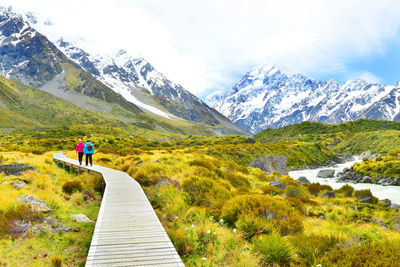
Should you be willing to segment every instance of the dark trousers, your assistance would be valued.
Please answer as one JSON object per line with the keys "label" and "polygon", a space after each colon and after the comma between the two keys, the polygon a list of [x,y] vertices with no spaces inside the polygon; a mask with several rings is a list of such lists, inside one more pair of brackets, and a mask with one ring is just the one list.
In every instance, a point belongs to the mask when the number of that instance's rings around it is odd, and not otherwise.
{"label": "dark trousers", "polygon": [[86,167],[88,165],[88,161],[90,161],[90,165],[92,165],[92,155],[94,154],[86,154]]}
{"label": "dark trousers", "polygon": [[83,156],[84,153],[82,152],[78,152],[79,163],[82,164]]}

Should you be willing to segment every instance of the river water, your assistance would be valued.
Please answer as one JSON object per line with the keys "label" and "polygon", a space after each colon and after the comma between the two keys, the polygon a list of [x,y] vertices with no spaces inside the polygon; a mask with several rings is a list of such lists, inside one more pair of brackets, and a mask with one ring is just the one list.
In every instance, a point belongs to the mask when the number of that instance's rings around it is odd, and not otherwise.
{"label": "river water", "polygon": [[[334,167],[326,167],[315,169],[310,169],[295,171],[290,171],[289,176],[294,179],[298,179],[299,177],[304,176],[312,183],[317,183],[329,185],[334,189],[338,189],[347,183],[337,182],[337,178],[317,178],[317,175],[320,170],[327,169],[335,169],[335,175],[340,172],[345,168],[349,168],[355,163],[361,160],[356,160],[354,161],[350,161],[342,164],[338,164]],[[356,183],[348,183],[357,190],[364,189],[370,189],[373,195],[381,199],[390,199],[393,203],[400,204],[400,186],[383,186],[374,184]]]}

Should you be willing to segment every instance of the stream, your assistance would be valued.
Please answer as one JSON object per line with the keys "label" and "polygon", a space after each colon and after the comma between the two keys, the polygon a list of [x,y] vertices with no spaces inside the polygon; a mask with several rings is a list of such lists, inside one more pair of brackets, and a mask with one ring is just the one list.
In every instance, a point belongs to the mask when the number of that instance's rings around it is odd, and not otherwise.
{"label": "stream", "polygon": [[[304,176],[312,183],[317,183],[329,185],[334,189],[338,189],[347,183],[337,182],[336,173],[341,172],[345,167],[350,168],[354,163],[362,161],[360,160],[356,160],[354,161],[350,161],[342,164],[338,164],[334,167],[325,167],[314,169],[309,169],[294,171],[290,171],[289,174],[290,177],[296,180],[300,177]],[[383,186],[374,184],[360,183],[349,183],[355,190],[366,189],[370,189],[373,195],[381,199],[390,199],[394,203],[400,204],[400,186]],[[335,170],[335,178],[316,178],[319,171],[325,169],[331,169]]]}

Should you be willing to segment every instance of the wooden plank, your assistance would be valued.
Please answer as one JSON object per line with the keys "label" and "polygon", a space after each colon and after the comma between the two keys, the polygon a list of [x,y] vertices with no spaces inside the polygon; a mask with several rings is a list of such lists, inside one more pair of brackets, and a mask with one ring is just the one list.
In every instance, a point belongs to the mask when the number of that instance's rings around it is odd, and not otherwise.
{"label": "wooden plank", "polygon": [[57,153],[53,155],[54,162],[61,162],[64,167],[67,163],[71,168],[76,168],[78,172],[85,171],[102,175],[106,185],[92,240],[87,259],[86,266],[184,266],[180,258],[140,185],[131,177],[126,173],[119,171],[96,165],[90,166],[79,166],[79,161],[68,158],[62,153]]}

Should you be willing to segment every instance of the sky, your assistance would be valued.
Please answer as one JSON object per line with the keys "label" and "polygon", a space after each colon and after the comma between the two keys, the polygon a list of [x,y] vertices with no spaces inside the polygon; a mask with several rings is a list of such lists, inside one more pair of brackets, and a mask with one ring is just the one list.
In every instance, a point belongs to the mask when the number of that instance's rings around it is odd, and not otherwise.
{"label": "sky", "polygon": [[173,81],[182,85],[188,90],[202,98],[218,90],[228,90],[256,65],[263,63],[273,63],[289,73],[300,73],[319,80],[333,79],[343,84],[346,80],[360,78],[372,82],[393,84],[400,80],[400,0],[245,0],[114,0],[71,0],[67,1],[55,0],[0,0],[0,4],[4,6],[11,5],[18,12],[33,11],[38,15],[49,20],[63,36],[85,39],[101,52],[124,49],[133,54],[141,55],[166,76]]}

